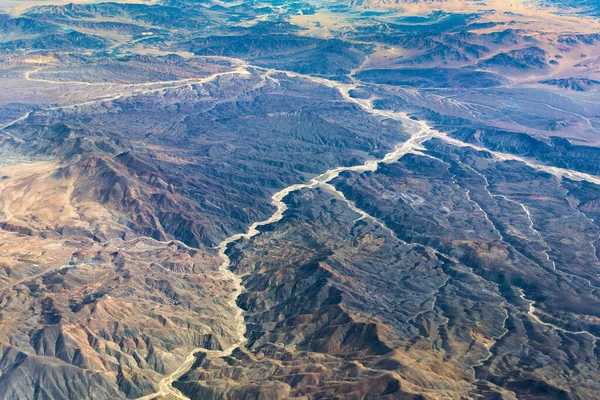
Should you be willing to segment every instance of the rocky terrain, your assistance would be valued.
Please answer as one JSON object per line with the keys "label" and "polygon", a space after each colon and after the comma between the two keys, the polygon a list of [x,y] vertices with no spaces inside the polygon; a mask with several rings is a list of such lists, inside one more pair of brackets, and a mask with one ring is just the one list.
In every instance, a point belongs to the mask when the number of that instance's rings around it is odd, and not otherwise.
{"label": "rocky terrain", "polygon": [[6,399],[599,399],[600,339],[600,180],[598,139],[600,132],[600,26],[595,2],[543,1],[302,1],[255,2],[171,0],[73,3],[29,0],[19,7],[0,0],[0,397]]}

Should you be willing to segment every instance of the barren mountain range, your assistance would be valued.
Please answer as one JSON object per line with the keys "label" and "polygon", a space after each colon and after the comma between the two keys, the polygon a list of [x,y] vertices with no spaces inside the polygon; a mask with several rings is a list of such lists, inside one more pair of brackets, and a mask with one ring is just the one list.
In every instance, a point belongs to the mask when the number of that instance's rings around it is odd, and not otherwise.
{"label": "barren mountain range", "polygon": [[600,6],[595,1],[541,0],[246,1],[218,0],[96,1],[0,0],[0,399],[600,399],[600,147]]}

